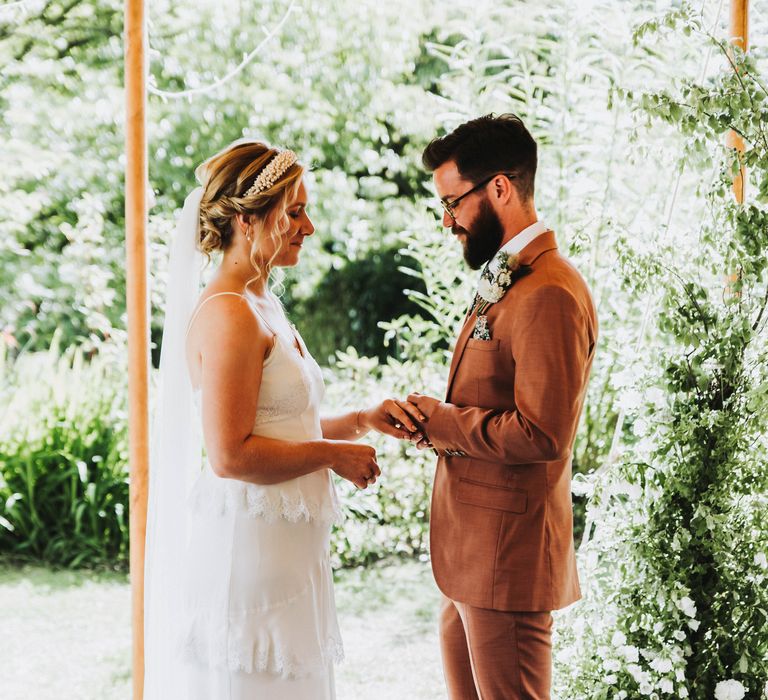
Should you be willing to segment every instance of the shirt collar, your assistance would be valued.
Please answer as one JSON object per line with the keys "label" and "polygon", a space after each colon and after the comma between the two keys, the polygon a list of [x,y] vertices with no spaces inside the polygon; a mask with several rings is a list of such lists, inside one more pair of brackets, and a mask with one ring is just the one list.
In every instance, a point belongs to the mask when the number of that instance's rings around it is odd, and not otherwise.
{"label": "shirt collar", "polygon": [[549,230],[546,224],[541,221],[537,221],[520,232],[516,235],[501,248],[499,252],[504,252],[510,255],[520,253],[523,249],[540,235]]}
{"label": "shirt collar", "polygon": [[509,255],[513,255],[518,254],[526,247],[542,234],[550,230],[548,226],[542,221],[537,221],[520,232],[504,245],[494,256],[488,264],[488,268],[495,274],[498,270],[498,258],[500,253],[505,253]]}

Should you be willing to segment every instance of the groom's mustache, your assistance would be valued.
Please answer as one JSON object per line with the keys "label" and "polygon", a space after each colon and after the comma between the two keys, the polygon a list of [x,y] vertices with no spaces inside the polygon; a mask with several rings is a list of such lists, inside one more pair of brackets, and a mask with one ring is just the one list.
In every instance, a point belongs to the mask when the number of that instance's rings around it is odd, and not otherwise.
{"label": "groom's mustache", "polygon": [[462,227],[458,226],[455,226],[451,228],[451,231],[454,236],[461,234],[468,235],[468,231]]}

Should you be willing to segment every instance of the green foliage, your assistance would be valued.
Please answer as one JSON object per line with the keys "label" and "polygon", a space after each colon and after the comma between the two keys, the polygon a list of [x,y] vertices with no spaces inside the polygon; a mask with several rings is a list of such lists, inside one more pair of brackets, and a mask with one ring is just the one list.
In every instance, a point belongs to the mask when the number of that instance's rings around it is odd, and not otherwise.
{"label": "green foliage", "polygon": [[686,136],[684,164],[701,172],[719,158],[713,183],[703,188],[704,214],[690,222],[697,232],[698,246],[684,257],[672,246],[661,246],[653,260],[639,255],[628,267],[627,277],[643,290],[652,285],[660,299],[656,314],[657,333],[644,358],[630,357],[623,364],[635,376],[631,393],[624,394],[631,431],[622,458],[582,483],[591,495],[588,520],[597,524],[591,540],[580,552],[588,583],[586,600],[567,614],[561,644],[562,697],[641,697],[706,699],[721,695],[727,682],[742,689],[739,697],[760,698],[768,673],[768,507],[768,468],[764,448],[768,419],[766,319],[768,300],[768,211],[762,203],[736,205],[731,192],[734,153],[723,146],[723,134],[733,127],[744,137],[752,184],[762,184],[768,171],[768,146],[764,133],[766,94],[753,61],[701,29],[702,21],[687,7],[643,26],[636,34],[641,41],[657,40],[659,30],[675,30],[674,41],[684,32],[701,52],[711,45],[726,62],[725,70],[703,83],[683,76],[664,90],[632,94],[639,111],[671,124]]}
{"label": "green foliage", "polygon": [[370,252],[367,257],[348,261],[338,268],[332,268],[307,297],[296,299],[287,298],[283,301],[290,307],[292,320],[304,330],[303,335],[314,356],[324,363],[332,361],[338,350],[351,345],[361,354],[383,360],[391,351],[384,345],[384,333],[379,324],[409,313],[419,313],[419,308],[401,292],[410,279],[399,268],[407,262],[396,248]]}
{"label": "green foliage", "polygon": [[[150,95],[148,129],[150,162],[149,175],[156,202],[151,213],[153,338],[158,340],[164,294],[164,264],[175,212],[193,185],[193,167],[217,150],[244,134],[295,148],[312,170],[309,211],[318,230],[304,252],[312,262],[287,281],[298,311],[328,273],[397,245],[397,233],[413,218],[413,194],[423,191],[424,176],[418,161],[422,145],[435,129],[430,96],[414,84],[417,74],[427,80],[428,65],[416,67],[422,49],[418,38],[441,19],[424,3],[363,3],[347,1],[295,6],[283,27],[244,71],[214,90],[180,100]],[[0,14],[0,61],[3,65],[0,117],[5,177],[0,185],[0,282],[6,300],[0,312],[0,324],[22,348],[47,348],[54,329],[61,328],[63,345],[84,344],[90,351],[106,338],[119,337],[124,323],[123,178],[122,4],[80,0],[72,3],[53,0]],[[150,7],[151,83],[154,90],[178,91],[215,82],[263,39],[262,27],[276,27],[290,3],[242,3],[235,9],[208,0],[189,7],[163,1]],[[394,279],[369,301],[377,321],[403,306],[402,295]],[[362,329],[343,323],[336,326],[340,347],[361,342]],[[360,351],[382,355],[370,338]],[[316,313],[317,333],[321,338],[326,318]],[[356,32],[340,29],[356,22]]]}
{"label": "green foliage", "polygon": [[125,400],[126,390],[124,379],[115,370],[115,358],[101,357],[87,363],[80,350],[70,350],[61,355],[55,342],[48,352],[24,355],[11,367],[4,357],[0,370],[3,376],[2,395],[3,412],[0,416],[0,551],[22,560],[41,560],[59,566],[75,567],[92,566],[124,567],[128,559],[128,490]]}

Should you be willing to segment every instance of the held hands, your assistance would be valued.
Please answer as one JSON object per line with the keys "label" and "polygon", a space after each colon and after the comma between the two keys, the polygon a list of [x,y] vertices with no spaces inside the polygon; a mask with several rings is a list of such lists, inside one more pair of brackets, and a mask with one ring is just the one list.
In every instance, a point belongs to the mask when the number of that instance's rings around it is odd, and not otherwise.
{"label": "held hands", "polygon": [[[423,420],[428,421],[436,407],[440,402],[438,399],[417,393],[412,393],[408,395],[407,404],[411,407],[425,417]],[[434,447],[425,434],[421,439],[417,441],[416,445],[419,450]]]}
{"label": "held hands", "polygon": [[440,402],[434,398],[412,393],[406,401],[394,399],[387,399],[380,404],[362,412],[361,417],[366,426],[379,432],[399,439],[408,440],[415,443],[420,450],[431,446],[426,434],[423,424],[427,422],[434,408]]}
{"label": "held hands", "polygon": [[343,478],[349,480],[360,489],[364,489],[375,483],[381,472],[376,460],[376,452],[374,448],[367,445],[344,441],[333,441],[333,471]]}
{"label": "held hands", "polygon": [[[414,442],[420,450],[432,446],[422,426],[426,422],[439,401],[436,399],[418,394],[410,394],[407,401],[387,399],[378,405],[358,413],[360,423],[366,427],[390,436]],[[333,472],[353,483],[361,490],[375,483],[381,471],[377,463],[375,449],[371,446],[341,440],[333,442]]]}
{"label": "held hands", "polygon": [[[414,442],[419,449],[432,447],[423,426],[428,420],[439,400],[413,392],[406,400],[387,399],[375,406],[360,412],[358,416],[361,424],[368,428],[393,437]],[[381,472],[376,460],[376,451],[372,446],[340,440],[333,442],[333,471],[362,489],[374,484]]]}

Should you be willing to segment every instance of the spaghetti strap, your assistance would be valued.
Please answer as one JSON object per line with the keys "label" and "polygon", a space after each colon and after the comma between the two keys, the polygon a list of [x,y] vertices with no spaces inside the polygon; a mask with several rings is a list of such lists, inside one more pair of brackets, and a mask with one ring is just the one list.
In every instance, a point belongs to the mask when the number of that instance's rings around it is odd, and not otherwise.
{"label": "spaghetti strap", "polygon": [[276,338],[278,335],[266,320],[262,314],[258,310],[253,304],[251,307],[253,310],[259,317],[265,325]]}
{"label": "spaghetti strap", "polygon": [[186,332],[186,336],[188,336],[192,326],[203,306],[209,301],[214,298],[225,295],[230,295],[239,297],[244,299],[248,301],[244,295],[234,292],[220,292],[211,295],[202,301],[194,312],[188,324]]}
{"label": "spaghetti strap", "polygon": [[253,304],[251,304],[246,296],[242,294],[234,292],[220,292],[211,295],[202,301],[198,306],[191,318],[187,327],[186,335],[188,336],[190,330],[193,324],[202,308],[207,302],[216,297],[226,295],[236,296],[244,299],[249,306],[259,317],[270,332],[272,333],[273,337],[277,337],[277,334],[263,316]]}

